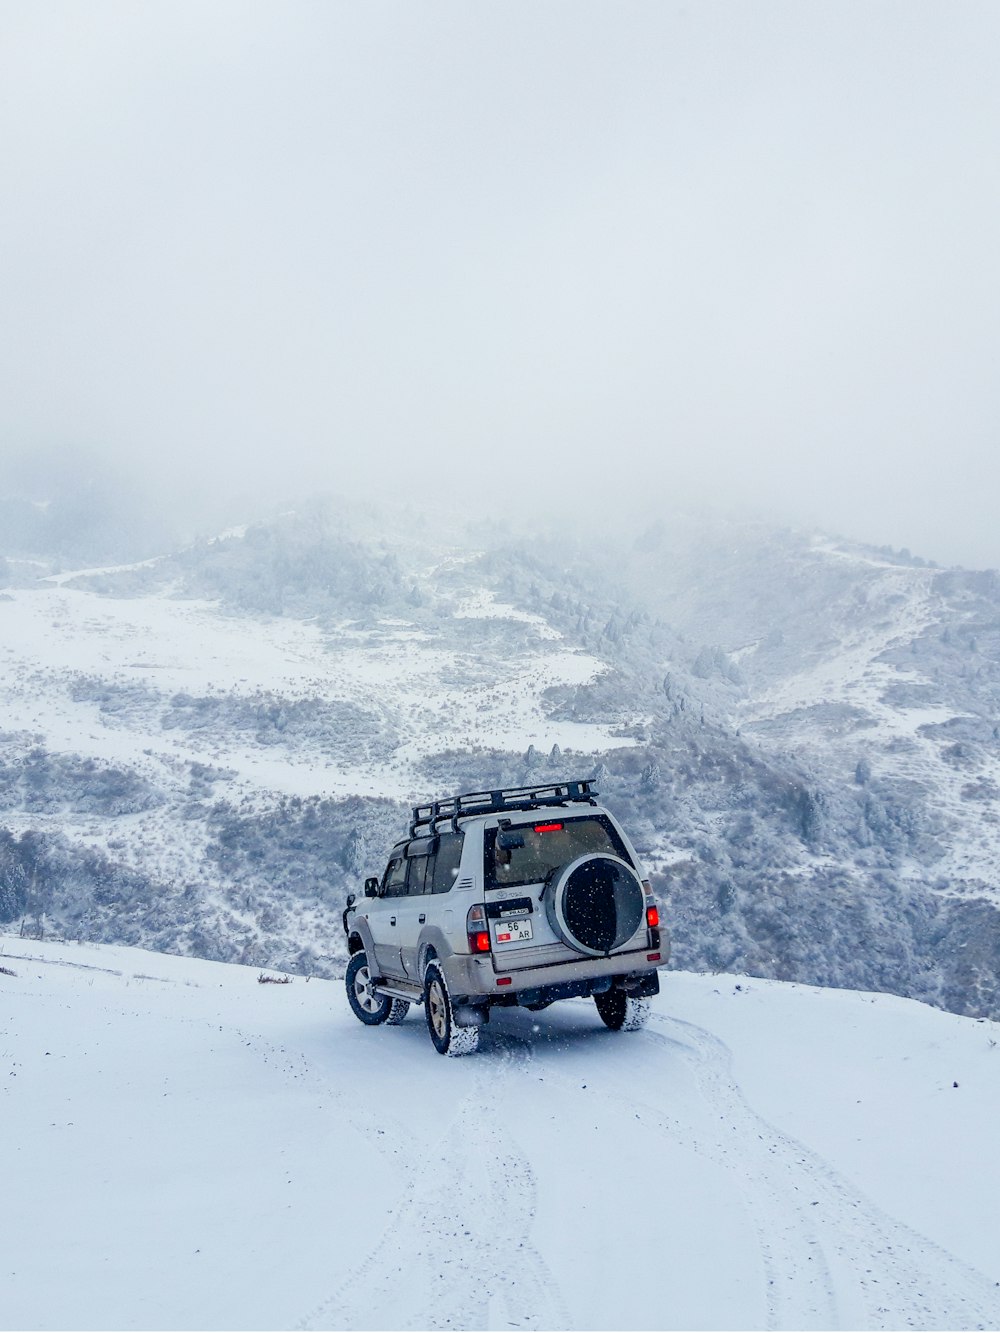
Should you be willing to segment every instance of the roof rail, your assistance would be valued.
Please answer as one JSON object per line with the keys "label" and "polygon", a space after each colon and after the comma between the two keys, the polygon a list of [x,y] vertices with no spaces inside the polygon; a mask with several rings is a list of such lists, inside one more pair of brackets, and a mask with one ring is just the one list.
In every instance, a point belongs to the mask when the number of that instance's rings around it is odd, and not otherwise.
{"label": "roof rail", "polygon": [[594,805],[598,794],[593,788],[593,780],[587,779],[554,784],[467,793],[413,808],[408,837],[415,838],[418,828],[425,826],[432,832],[438,820],[449,819],[457,830],[458,820],[480,815],[513,811],[523,811],[578,802]]}

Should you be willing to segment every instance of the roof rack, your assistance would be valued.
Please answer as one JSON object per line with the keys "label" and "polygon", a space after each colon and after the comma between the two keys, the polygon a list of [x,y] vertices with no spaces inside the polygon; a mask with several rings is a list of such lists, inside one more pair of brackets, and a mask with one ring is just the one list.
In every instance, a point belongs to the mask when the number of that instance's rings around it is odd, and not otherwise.
{"label": "roof rack", "polygon": [[598,794],[593,788],[593,780],[587,779],[555,784],[467,793],[413,808],[409,830],[409,838],[416,837],[418,827],[427,826],[431,833],[439,820],[450,819],[456,829],[459,820],[481,815],[514,811],[523,811],[578,802],[594,805]]}

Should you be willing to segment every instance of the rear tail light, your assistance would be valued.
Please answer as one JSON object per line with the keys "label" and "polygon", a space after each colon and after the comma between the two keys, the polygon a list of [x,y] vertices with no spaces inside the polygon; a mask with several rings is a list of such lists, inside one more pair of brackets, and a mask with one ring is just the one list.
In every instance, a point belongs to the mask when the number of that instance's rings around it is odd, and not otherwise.
{"label": "rear tail light", "polygon": [[484,907],[481,903],[470,907],[467,916],[467,936],[470,953],[477,954],[489,953],[491,946],[490,935]]}
{"label": "rear tail light", "polygon": [[[658,906],[649,894],[646,905],[647,945],[652,949],[658,949],[660,945],[660,934],[659,927],[660,923]],[[649,892],[648,881],[643,882]],[[656,960],[659,961],[659,955],[656,955]],[[654,961],[651,955],[650,961]]]}

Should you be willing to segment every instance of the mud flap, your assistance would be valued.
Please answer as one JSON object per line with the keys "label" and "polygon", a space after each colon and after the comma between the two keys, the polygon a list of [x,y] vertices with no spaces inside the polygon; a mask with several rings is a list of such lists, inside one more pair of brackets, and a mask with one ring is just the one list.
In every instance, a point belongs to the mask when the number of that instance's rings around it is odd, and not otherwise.
{"label": "mud flap", "polygon": [[652,969],[637,976],[624,978],[619,985],[631,998],[644,998],[657,995],[660,990],[658,970]]}
{"label": "mud flap", "polygon": [[489,1022],[489,1012],[488,1007],[453,1002],[452,1015],[455,1026],[461,1028],[481,1026]]}

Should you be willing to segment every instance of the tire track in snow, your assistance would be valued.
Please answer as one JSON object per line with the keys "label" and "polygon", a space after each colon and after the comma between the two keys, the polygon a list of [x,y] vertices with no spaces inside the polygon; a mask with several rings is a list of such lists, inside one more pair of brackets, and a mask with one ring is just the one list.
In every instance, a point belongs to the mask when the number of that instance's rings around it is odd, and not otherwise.
{"label": "tire track in snow", "polygon": [[[758,1126],[738,1087],[730,1080],[722,1096],[722,1080],[715,1080],[716,1065],[705,1057],[702,1047],[693,1042],[678,1042],[648,1030],[642,1035],[648,1041],[670,1045],[694,1065],[698,1087],[714,1114],[703,1119],[692,1134],[691,1127],[658,1111],[654,1112],[671,1140],[680,1132],[692,1149],[726,1170],[737,1186],[754,1229],[764,1274],[764,1298],[768,1330],[795,1328],[810,1330],[857,1326],[851,1321],[843,1321],[835,1281],[814,1211],[813,1196],[794,1180],[795,1167]],[[696,1053],[692,1063],[688,1051]]]}
{"label": "tire track in snow", "polygon": [[[497,1110],[503,1103],[503,1086],[513,1070],[528,1064],[531,1048],[499,1039],[454,1073],[471,1075],[471,1085],[442,1131],[415,1144],[409,1128],[403,1129],[404,1143],[415,1165],[400,1202],[389,1208],[384,1228],[368,1254],[330,1297],[296,1324],[298,1329],[457,1329],[476,1328],[569,1329],[570,1320],[550,1271],[529,1238],[536,1211],[536,1183],[525,1150],[508,1136]],[[518,1164],[513,1179],[505,1169],[505,1163]],[[423,1271],[423,1283],[413,1276]]]}
{"label": "tire track in snow", "polygon": [[[506,1134],[503,1117],[497,1125],[497,1106],[502,1104],[502,1083],[514,1075],[522,1077],[530,1066],[534,1055],[531,1044],[505,1034],[491,1034],[491,1050],[502,1051],[503,1080],[499,1089],[485,1064],[476,1071],[482,1083],[483,1105],[480,1124],[489,1122],[492,1141],[487,1158],[490,1190],[494,1213],[493,1238],[490,1244],[491,1288],[490,1321],[487,1327],[513,1327],[533,1329],[570,1329],[574,1325],[551,1270],[530,1239],[538,1209],[537,1179],[530,1163],[530,1152]],[[516,1163],[513,1175],[504,1165]]]}
{"label": "tire track in snow", "polygon": [[[731,1073],[731,1053],[722,1041],[707,1030],[666,1015],[653,1014],[655,1021],[677,1031],[676,1039],[653,1031],[643,1034],[648,1040],[678,1049],[693,1064],[702,1093],[718,1117],[707,1124],[720,1131],[694,1146],[748,1182],[748,1206],[760,1236],[768,1284],[768,1327],[842,1327],[884,1329],[1000,1328],[1000,1290],[980,1273],[887,1214],[857,1192],[823,1158],[771,1124],[751,1108]],[[803,1243],[816,1252],[811,1262],[803,1263]],[[803,1280],[808,1298],[807,1309],[802,1309]],[[826,1323],[806,1323],[803,1317],[825,1319]],[[787,1217],[775,1233],[774,1218]]]}
{"label": "tire track in snow", "polygon": [[[766,1160],[766,1149],[741,1135],[737,1145],[728,1132],[730,1117],[683,1119],[635,1095],[616,1092],[599,1084],[593,1075],[588,1082],[590,1094],[626,1111],[629,1122],[638,1112],[644,1129],[660,1135],[672,1147],[681,1147],[721,1167],[733,1178],[753,1227],[765,1277],[764,1301],[767,1329],[820,1330],[858,1326],[840,1321],[834,1283],[810,1208],[775,1180],[773,1165]],[[545,1081],[576,1091],[578,1081],[552,1068],[546,1068]],[[644,1031],[635,1036],[668,1045],[686,1055],[688,1044]],[[741,1109],[741,1121],[749,1112],[745,1105]]]}

